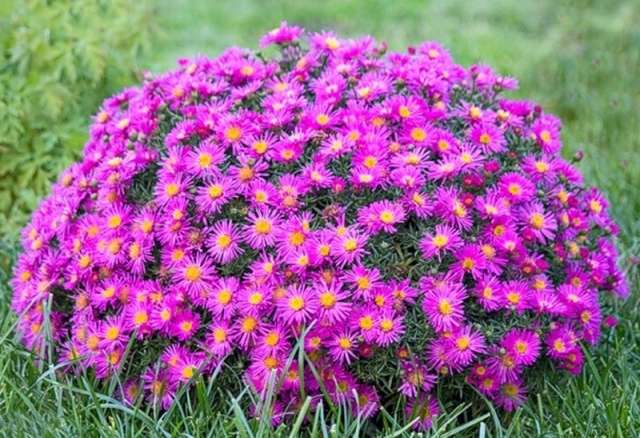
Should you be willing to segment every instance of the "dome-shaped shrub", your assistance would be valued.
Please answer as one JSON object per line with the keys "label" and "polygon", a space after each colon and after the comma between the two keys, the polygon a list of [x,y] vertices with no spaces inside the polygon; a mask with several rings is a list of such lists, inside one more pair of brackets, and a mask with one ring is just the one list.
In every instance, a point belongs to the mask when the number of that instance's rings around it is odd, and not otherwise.
{"label": "dome-shaped shrub", "polygon": [[217,57],[181,61],[178,69],[108,99],[95,117],[82,160],[64,172],[23,233],[24,251],[15,268],[13,308],[19,316],[19,331],[27,348],[44,353],[49,339],[56,359],[69,372],[87,371],[102,379],[118,373],[126,400],[170,406],[178,389],[200,374],[209,375],[219,367],[243,367],[245,381],[260,394],[273,374],[277,380],[274,422],[295,411],[305,395],[317,402],[344,404],[363,417],[375,415],[380,405],[402,404],[409,420],[419,415],[418,426],[428,427],[445,397],[454,397],[465,382],[509,411],[526,399],[525,379],[530,375],[559,368],[578,374],[584,361],[581,347],[598,342],[606,297],[629,293],[611,238],[618,230],[607,214],[607,202],[597,190],[584,188],[581,174],[560,156],[560,121],[530,101],[503,99],[500,92],[516,88],[516,80],[496,75],[488,66],[460,67],[438,43],[427,42],[404,53],[390,53],[369,37],[346,41],[328,33],[310,35],[307,49],[300,39],[303,30],[283,24],[260,41],[272,56],[234,48]]}

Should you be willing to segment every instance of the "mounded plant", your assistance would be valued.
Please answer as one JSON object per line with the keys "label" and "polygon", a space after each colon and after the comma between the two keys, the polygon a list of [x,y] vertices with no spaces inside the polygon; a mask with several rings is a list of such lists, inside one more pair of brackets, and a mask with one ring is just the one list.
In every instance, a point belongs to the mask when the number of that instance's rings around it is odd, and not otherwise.
{"label": "mounded plant", "polygon": [[[144,84],[107,99],[95,116],[82,160],[64,171],[21,235],[24,251],[15,267],[13,309],[19,316],[19,332],[26,347],[41,355],[54,358],[67,373],[89,372],[102,379],[118,375],[123,400],[168,408],[196,376],[236,370],[257,395],[275,396],[269,405],[275,424],[295,414],[304,401],[344,406],[361,417],[374,417],[382,406],[401,406],[415,427],[428,429],[444,403],[483,395],[510,411],[526,400],[526,382],[553,372],[581,373],[584,349],[598,342],[602,326],[616,323],[607,310],[611,297],[627,297],[628,283],[616,265],[615,224],[607,214],[607,201],[595,188],[585,188],[579,171],[561,156],[560,121],[530,101],[504,98],[501,93],[517,88],[517,81],[480,64],[464,69],[438,43],[426,42],[403,53],[392,53],[369,37],[348,41],[326,32],[303,37],[303,30],[283,24],[260,40],[265,53],[232,48],[218,57],[182,60],[177,70],[146,79]],[[260,404],[247,409],[261,416]]]}

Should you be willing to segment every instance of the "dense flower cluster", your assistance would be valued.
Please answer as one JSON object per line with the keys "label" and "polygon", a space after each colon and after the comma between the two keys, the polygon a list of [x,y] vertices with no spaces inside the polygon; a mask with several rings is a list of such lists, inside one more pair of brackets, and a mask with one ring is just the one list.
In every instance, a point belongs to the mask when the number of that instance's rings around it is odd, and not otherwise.
{"label": "dense flower cluster", "polygon": [[[108,99],[95,118],[82,160],[64,172],[23,232],[24,251],[15,267],[13,306],[25,346],[40,352],[51,338],[57,359],[71,372],[90,369],[98,377],[125,376],[124,397],[131,403],[139,397],[167,408],[178,390],[199,373],[206,375],[235,361],[247,361],[245,380],[260,393],[271,375],[279,377],[275,422],[296,410],[303,394],[347,405],[363,417],[374,415],[380,404],[404,396],[407,416],[426,428],[440,409],[433,388],[459,376],[509,411],[525,400],[524,375],[542,356],[572,373],[580,373],[583,361],[581,345],[597,343],[602,323],[600,296],[629,294],[612,239],[618,230],[607,214],[607,202],[596,189],[584,189],[580,173],[561,157],[560,122],[530,101],[503,99],[499,92],[517,87],[515,79],[499,76],[486,66],[460,67],[438,43],[426,42],[406,53],[388,53],[370,37],[345,41],[330,33],[310,34],[306,49],[301,29],[283,24],[260,41],[273,58],[234,47],[215,59],[182,60],[178,69]],[[386,392],[375,374],[385,374],[385,382],[394,382],[398,391]],[[367,363],[387,365],[366,375]],[[297,361],[296,347],[304,350],[305,364]]]}

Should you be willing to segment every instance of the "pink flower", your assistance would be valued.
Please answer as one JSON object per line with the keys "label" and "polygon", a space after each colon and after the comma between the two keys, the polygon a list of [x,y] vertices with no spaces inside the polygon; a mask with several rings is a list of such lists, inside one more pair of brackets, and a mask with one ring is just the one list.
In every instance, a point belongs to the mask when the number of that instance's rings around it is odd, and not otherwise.
{"label": "pink flower", "polygon": [[307,287],[301,286],[294,286],[289,288],[282,299],[278,301],[277,305],[278,313],[278,318],[287,323],[300,324],[309,322],[314,318],[318,308],[318,301]]}
{"label": "pink flower", "polygon": [[441,257],[445,252],[454,251],[462,245],[462,241],[457,231],[453,228],[446,225],[436,225],[434,232],[424,236],[420,242],[420,247],[423,253],[424,257],[428,259],[434,257]]}
{"label": "pink flower", "polygon": [[462,285],[445,282],[440,283],[437,281],[426,289],[423,289],[424,293],[422,308],[434,329],[439,332],[445,331],[449,331],[458,326],[462,323],[464,315],[463,302],[465,295]]}

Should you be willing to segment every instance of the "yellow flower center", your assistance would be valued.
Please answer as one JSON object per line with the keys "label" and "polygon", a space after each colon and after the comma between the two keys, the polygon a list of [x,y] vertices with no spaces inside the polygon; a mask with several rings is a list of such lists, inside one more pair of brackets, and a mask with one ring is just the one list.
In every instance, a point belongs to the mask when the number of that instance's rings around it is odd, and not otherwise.
{"label": "yellow flower center", "polygon": [[329,123],[330,119],[328,115],[326,114],[318,114],[316,118],[316,123],[321,126],[323,126]]}
{"label": "yellow flower center", "polygon": [[254,318],[249,316],[245,318],[242,324],[242,330],[246,333],[252,332],[256,328],[257,324],[257,320]]}
{"label": "yellow flower center", "polygon": [[220,304],[224,305],[228,304],[231,300],[232,296],[231,292],[227,289],[223,289],[221,290],[220,290],[217,296],[217,300]]}
{"label": "yellow flower center", "polygon": [[85,254],[86,255],[81,256],[79,260],[79,264],[80,268],[84,268],[88,267],[91,262],[91,258],[90,256]]}
{"label": "yellow flower center", "polygon": [[351,252],[357,249],[357,240],[352,238],[348,239],[346,239],[343,243],[343,249],[348,252]]}
{"label": "yellow flower center", "polygon": [[212,155],[209,153],[203,152],[199,154],[198,159],[198,164],[200,168],[205,169],[209,168],[212,165],[213,159]]}
{"label": "yellow flower center", "polygon": [[508,293],[506,297],[509,302],[510,303],[515,305],[519,303],[521,301],[521,297],[520,294],[514,291],[512,291]]}
{"label": "yellow flower center", "polygon": [[539,230],[543,228],[545,224],[545,219],[543,215],[541,214],[536,212],[531,215],[530,219],[530,223],[534,228]]}
{"label": "yellow flower center", "polygon": [[252,179],[254,175],[253,169],[249,167],[243,167],[239,169],[238,174],[239,179],[243,181],[248,181]]}
{"label": "yellow flower center", "polygon": [[256,291],[249,295],[248,302],[252,305],[258,305],[258,304],[262,303],[263,299],[264,298],[262,293]]}
{"label": "yellow flower center", "polygon": [[442,300],[441,298],[438,304],[438,311],[443,315],[448,316],[452,314],[453,312],[453,307],[449,301],[449,300],[443,298]]}
{"label": "yellow flower center", "polygon": [[260,155],[261,155],[265,154],[268,148],[268,144],[264,141],[258,141],[254,143],[253,143],[252,147],[255,152]]}
{"label": "yellow flower center", "polygon": [[297,246],[298,246],[302,245],[305,241],[305,237],[303,233],[298,231],[295,231],[289,235],[289,241],[292,245]]}
{"label": "yellow flower center", "polygon": [[116,214],[111,216],[110,216],[107,221],[107,226],[112,229],[114,229],[120,226],[122,222],[122,218],[120,215]]}
{"label": "yellow flower center", "polygon": [[517,340],[515,344],[516,350],[519,354],[523,354],[527,352],[528,348],[528,347],[527,343],[521,340]]}
{"label": "yellow flower center", "polygon": [[463,259],[462,265],[463,269],[468,271],[474,268],[475,264],[475,262],[472,258],[468,257],[467,257]]}
{"label": "yellow flower center", "polygon": [[371,316],[367,315],[360,318],[359,319],[359,327],[364,330],[368,330],[372,329],[374,324],[373,319]]}
{"label": "yellow flower center", "polygon": [[225,138],[230,141],[236,141],[240,139],[242,135],[242,131],[240,127],[236,126],[229,126],[225,131]]}
{"label": "yellow flower center", "polygon": [[388,332],[392,330],[394,326],[393,322],[392,320],[387,318],[383,318],[380,323],[380,329],[384,332]]}
{"label": "yellow flower center", "polygon": [[223,233],[216,237],[216,244],[221,248],[225,249],[229,247],[232,242],[231,236],[227,233]]}
{"label": "yellow flower center", "polygon": [[324,291],[320,296],[320,303],[325,309],[329,309],[333,307],[334,306],[336,302],[336,298],[335,294],[330,291]]}
{"label": "yellow flower center", "polygon": [[171,311],[165,308],[160,312],[160,316],[163,321],[168,321],[171,317]]}
{"label": "yellow flower center", "polygon": [[440,248],[444,247],[449,241],[449,239],[446,235],[442,234],[437,234],[433,237],[432,242],[435,247]]}
{"label": "yellow flower center", "polygon": [[464,351],[469,347],[470,343],[470,338],[467,336],[461,336],[456,340],[456,344],[457,348],[461,351]]}
{"label": "yellow flower center", "polygon": [[192,378],[194,374],[195,368],[193,365],[188,365],[183,368],[181,373],[183,378],[187,379],[191,379]]}
{"label": "yellow flower center", "polygon": [[426,131],[422,128],[420,128],[416,127],[411,130],[410,135],[413,140],[416,141],[420,142],[425,140],[427,136]]}
{"label": "yellow flower center", "polygon": [[143,310],[139,310],[141,311],[137,311],[134,315],[134,324],[138,326],[145,324],[148,320],[148,313]]}
{"label": "yellow flower center", "polygon": [[401,105],[398,110],[398,114],[403,118],[407,118],[411,115],[411,111],[410,110],[407,106],[403,105]]}
{"label": "yellow flower center", "polygon": [[347,338],[346,337],[342,337],[338,340],[338,344],[341,349],[345,350],[350,349],[352,345],[351,341]]}
{"label": "yellow flower center", "polygon": [[509,397],[515,397],[518,393],[518,387],[515,385],[508,383],[504,385],[502,390],[505,395]]}
{"label": "yellow flower center", "polygon": [[180,189],[179,185],[175,183],[170,183],[166,185],[165,190],[165,194],[170,197],[174,197],[175,196],[179,193]]}
{"label": "yellow flower center", "polygon": [[270,222],[266,219],[258,219],[255,224],[254,228],[257,233],[262,235],[269,234],[271,231],[272,227]]}
{"label": "yellow flower center", "polygon": [[540,173],[546,173],[549,169],[549,165],[547,162],[543,161],[536,161],[534,164],[534,166],[537,172]]}
{"label": "yellow flower center", "polygon": [[274,369],[277,367],[278,363],[277,359],[273,356],[269,356],[265,358],[263,362],[264,366],[268,369]]}
{"label": "yellow flower center", "polygon": [[357,280],[357,284],[359,289],[369,289],[370,287],[370,281],[368,277],[364,276],[363,277],[359,277]]}
{"label": "yellow flower center", "polygon": [[508,192],[513,195],[516,196],[518,196],[522,194],[522,188],[519,184],[515,183],[510,183],[508,186]]}
{"label": "yellow flower center", "polygon": [[277,345],[280,339],[280,337],[278,333],[274,331],[270,331],[265,338],[265,344],[271,347],[273,347]]}
{"label": "yellow flower center", "polygon": [[212,199],[216,199],[222,196],[223,192],[223,188],[222,185],[218,184],[214,184],[209,186],[207,192],[208,196]]}
{"label": "yellow flower center", "polygon": [[186,266],[184,273],[185,278],[190,282],[194,282],[198,281],[201,277],[202,273],[201,268],[197,265],[193,264]]}
{"label": "yellow flower center", "polygon": [[305,303],[304,299],[300,296],[293,296],[289,301],[289,306],[292,310],[297,311],[301,310],[304,307]]}
{"label": "yellow flower center", "polygon": [[186,333],[187,332],[191,331],[193,327],[193,322],[189,320],[188,320],[181,322],[179,326],[182,331]]}
{"label": "yellow flower center", "polygon": [[380,219],[383,223],[388,224],[392,224],[395,220],[395,216],[392,211],[386,210],[385,210],[380,213]]}
{"label": "yellow flower center", "polygon": [[222,328],[218,327],[213,330],[213,334],[214,342],[218,344],[224,343],[226,341],[227,335],[226,331]]}
{"label": "yellow flower center", "polygon": [[549,143],[551,140],[551,133],[547,130],[542,130],[539,136],[541,140],[545,143]]}
{"label": "yellow flower center", "polygon": [[118,327],[116,326],[109,326],[105,332],[105,339],[112,341],[118,338],[120,331]]}

